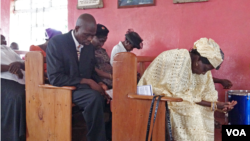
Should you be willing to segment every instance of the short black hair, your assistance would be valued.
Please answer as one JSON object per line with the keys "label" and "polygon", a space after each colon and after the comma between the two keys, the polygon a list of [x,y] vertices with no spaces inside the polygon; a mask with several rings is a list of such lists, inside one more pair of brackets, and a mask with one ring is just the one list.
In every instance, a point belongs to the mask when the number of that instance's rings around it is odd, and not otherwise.
{"label": "short black hair", "polygon": [[138,33],[134,32],[130,32],[126,34],[125,35],[125,40],[127,40],[132,46],[133,44],[133,48],[141,49],[140,45],[142,42],[143,41],[141,37],[140,37]]}
{"label": "short black hair", "polygon": [[[207,58],[206,57],[202,57],[198,51],[196,50],[198,49],[192,49],[191,48],[190,53],[192,53],[199,56],[201,61],[202,61],[203,64],[206,64],[211,65],[211,64]],[[220,48],[221,57],[222,55],[222,60],[224,60],[224,54],[222,50]],[[217,68],[214,69],[218,70],[219,70],[219,69],[221,65],[221,63],[218,67],[217,65]]]}

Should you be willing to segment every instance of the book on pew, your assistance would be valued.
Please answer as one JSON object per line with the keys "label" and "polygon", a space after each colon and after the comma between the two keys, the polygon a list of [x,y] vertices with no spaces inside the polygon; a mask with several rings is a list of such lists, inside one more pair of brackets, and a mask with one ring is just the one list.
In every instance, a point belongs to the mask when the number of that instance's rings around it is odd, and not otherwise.
{"label": "book on pew", "polygon": [[[137,86],[137,94],[140,95],[144,95],[153,96],[153,92],[152,85],[145,85],[141,86]],[[109,89],[111,90],[106,90],[106,92],[112,99],[113,97],[113,89]]]}
{"label": "book on pew", "polygon": [[140,95],[144,95],[153,96],[153,92],[152,85],[145,85],[141,86],[137,86],[137,94]]}
{"label": "book on pew", "polygon": [[104,91],[112,98],[113,98],[113,89],[111,89],[109,90]]}

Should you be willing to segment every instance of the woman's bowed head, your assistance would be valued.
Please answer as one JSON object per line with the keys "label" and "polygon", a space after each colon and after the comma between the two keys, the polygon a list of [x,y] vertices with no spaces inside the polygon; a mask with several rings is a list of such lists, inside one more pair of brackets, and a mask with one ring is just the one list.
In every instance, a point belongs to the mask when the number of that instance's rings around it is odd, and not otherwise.
{"label": "woman's bowed head", "polygon": [[224,53],[223,52],[220,48],[219,46],[214,40],[205,38],[201,38],[201,39],[195,42],[193,47],[194,48],[190,50],[190,54],[192,62],[192,72],[196,74],[203,74],[203,76],[206,72],[211,70],[214,69],[218,70],[223,61],[224,57]]}

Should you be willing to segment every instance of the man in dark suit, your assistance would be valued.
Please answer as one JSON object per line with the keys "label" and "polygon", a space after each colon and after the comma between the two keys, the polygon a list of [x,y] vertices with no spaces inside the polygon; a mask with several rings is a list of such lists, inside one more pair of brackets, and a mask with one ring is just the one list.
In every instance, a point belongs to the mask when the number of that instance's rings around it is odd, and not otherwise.
{"label": "man in dark suit", "polygon": [[75,28],[68,33],[61,35],[56,36],[51,39],[46,50],[47,56],[46,55],[48,77],[51,84],[55,86],[76,86],[77,88],[73,93],[72,98],[74,103],[83,111],[82,113],[87,125],[88,131],[87,137],[88,141],[106,141],[105,133],[104,112],[103,114],[104,104],[104,97],[106,96],[102,87],[104,84],[100,80],[95,71],[95,52],[94,48],[91,43],[91,41],[94,36],[96,32],[96,22],[93,16],[89,14],[81,14],[77,20]]}

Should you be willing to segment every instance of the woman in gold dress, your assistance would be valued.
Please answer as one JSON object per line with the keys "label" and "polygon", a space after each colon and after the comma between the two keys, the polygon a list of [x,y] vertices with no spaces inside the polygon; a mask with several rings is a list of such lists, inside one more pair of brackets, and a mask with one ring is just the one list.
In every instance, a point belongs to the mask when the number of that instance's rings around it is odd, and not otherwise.
{"label": "woman in gold dress", "polygon": [[170,115],[173,135],[175,141],[214,141],[214,111],[218,109],[226,112],[232,109],[237,103],[236,101],[228,102],[217,102],[218,97],[218,93],[215,88],[211,72],[212,69],[218,69],[223,61],[224,55],[219,46],[213,39],[202,38],[195,42],[193,48],[190,52],[185,49],[176,49],[163,52],[152,62],[143,75],[138,85],[152,85],[154,94],[157,95],[162,94],[173,97],[179,97],[183,99],[183,102],[169,102]]}

